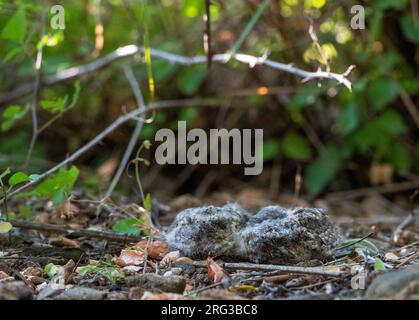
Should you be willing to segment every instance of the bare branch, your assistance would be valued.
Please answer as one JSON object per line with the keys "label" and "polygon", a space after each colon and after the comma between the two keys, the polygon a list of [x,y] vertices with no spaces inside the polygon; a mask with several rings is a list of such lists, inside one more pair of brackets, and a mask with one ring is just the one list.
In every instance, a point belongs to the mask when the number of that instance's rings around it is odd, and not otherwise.
{"label": "bare branch", "polygon": [[[291,266],[275,265],[267,264],[241,263],[232,263],[224,262],[220,263],[220,267],[224,269],[237,270],[237,269],[246,270],[275,271],[287,273],[302,274],[313,274],[326,276],[339,277],[344,277],[350,275],[348,268],[342,267],[341,269],[331,270],[327,268],[319,267],[307,267]],[[192,264],[196,267],[207,267],[207,261],[193,261]]]}
{"label": "bare branch", "polygon": [[[38,179],[34,181],[31,181],[21,186],[8,194],[8,198],[9,198],[38,183],[50,175],[56,172],[61,168],[72,162],[85,153],[116,129],[128,121],[146,113],[146,111],[160,109],[175,107],[189,107],[198,105],[202,107],[213,107],[219,106],[220,102],[218,99],[203,99],[198,98],[194,99],[173,100],[157,102],[152,105],[150,105],[143,110],[137,109],[121,116],[118,118],[94,138],[67,158],[61,162],[40,175]],[[4,202],[5,198],[0,199],[0,205]]]}
{"label": "bare branch", "polygon": [[[334,80],[345,86],[351,90],[351,82],[347,79],[348,73],[352,68],[342,74],[328,72],[319,70],[315,72],[311,72],[293,66],[289,64],[285,64],[267,59],[264,57],[257,57],[250,55],[241,53],[237,53],[232,56],[230,52],[222,54],[217,54],[212,56],[212,61],[224,64],[228,62],[231,57],[240,62],[247,64],[252,67],[258,65],[264,65],[271,68],[299,76],[306,80],[321,79],[329,79]],[[128,45],[119,48],[103,57],[86,64],[59,71],[55,74],[46,76],[41,80],[42,84],[51,85],[88,74],[97,70],[119,59],[135,55],[144,53],[144,46]],[[187,65],[207,63],[207,56],[200,56],[188,57],[171,53],[156,49],[151,48],[150,52],[153,57],[169,61],[176,64]],[[33,90],[33,83],[27,83],[11,92],[0,95],[0,103],[6,102],[20,97],[27,94]]]}
{"label": "bare branch", "polygon": [[[105,198],[109,197],[113,192],[127,164],[136,144],[144,123],[144,119],[138,119],[136,125],[126,149],[120,163],[117,171],[114,176],[112,181],[105,195]],[[130,85],[135,97],[137,105],[137,109],[142,112],[146,111],[144,100],[138,83],[133,73],[132,69],[127,65],[123,65],[125,75]]]}

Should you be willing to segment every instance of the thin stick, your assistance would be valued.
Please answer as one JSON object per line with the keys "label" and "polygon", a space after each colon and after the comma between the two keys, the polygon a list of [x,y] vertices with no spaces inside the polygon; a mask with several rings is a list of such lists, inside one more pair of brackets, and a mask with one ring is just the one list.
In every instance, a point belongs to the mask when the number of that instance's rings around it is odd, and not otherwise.
{"label": "thin stick", "polygon": [[[253,67],[257,65],[264,65],[268,67],[288,73],[294,74],[302,78],[306,81],[314,79],[329,79],[334,80],[350,89],[353,84],[346,78],[355,66],[350,66],[345,72],[341,74],[323,71],[319,70],[315,72],[308,71],[295,67],[290,64],[286,64],[270,60],[265,57],[256,57],[248,54],[238,53],[231,55],[231,53],[226,53],[222,54],[216,54],[212,56],[212,61],[224,64],[231,58]],[[46,76],[41,80],[41,84],[51,85],[82,76],[95,71],[117,60],[135,55],[144,53],[144,46],[130,45],[119,48],[112,52],[104,56],[84,65],[77,66],[62,70],[54,74]],[[150,48],[150,53],[152,57],[169,61],[173,63],[184,65],[189,65],[207,63],[208,56],[200,56],[188,57],[179,55],[156,49]],[[25,84],[10,92],[0,95],[0,103],[2,103],[19,98],[33,91],[33,82]]]}
{"label": "thin stick", "polygon": [[329,193],[326,197],[327,201],[340,201],[344,199],[353,199],[362,197],[366,197],[371,195],[391,193],[410,190],[414,189],[419,188],[419,180],[415,180],[411,181],[407,181],[399,183],[394,183],[382,186],[374,187],[370,187],[351,190],[345,191],[340,191]]}
{"label": "thin stick", "polygon": [[85,237],[89,238],[102,239],[115,242],[121,242],[125,243],[132,242],[137,242],[146,238],[134,235],[129,235],[114,233],[115,232],[103,231],[89,230],[85,229],[81,230],[72,229],[65,225],[42,224],[34,222],[23,220],[11,220],[12,225],[17,228],[42,231],[63,233],[69,235],[73,237]]}
{"label": "thin stick", "polygon": [[419,113],[418,108],[414,103],[406,91],[399,85],[399,94],[404,105],[410,114],[416,125],[417,129],[419,129]]}
{"label": "thin stick", "polygon": [[[146,113],[143,110],[136,109],[118,118],[94,138],[85,145],[61,162],[40,175],[37,180],[31,181],[21,186],[8,194],[9,198],[21,192],[31,186],[35,185],[64,166],[72,162],[85,153],[98,143],[104,138],[123,124],[132,119]],[[202,107],[213,107],[219,105],[219,100],[215,99],[202,99],[196,98],[198,99],[171,100],[158,102],[145,108],[151,110],[175,107],[184,107],[200,105]],[[4,202],[5,198],[0,199],[0,205]]]}
{"label": "thin stick", "polygon": [[[325,268],[317,267],[307,267],[287,266],[267,264],[240,263],[229,263],[219,263],[220,267],[224,269],[258,270],[267,271],[278,271],[287,273],[304,274],[314,274],[326,276],[341,277],[349,275],[350,271],[345,270],[339,271],[333,270],[329,270]],[[207,268],[207,261],[193,261],[193,266],[198,267]]]}
{"label": "thin stick", "polygon": [[[140,134],[144,123],[143,119],[139,119],[135,127],[129,142],[120,163],[117,171],[104,197],[107,198],[112,194],[122,175],[132,153],[138,140]],[[127,65],[124,65],[123,67],[125,75],[130,85],[135,97],[138,110],[142,112],[146,111],[144,100],[138,83],[131,68]]]}

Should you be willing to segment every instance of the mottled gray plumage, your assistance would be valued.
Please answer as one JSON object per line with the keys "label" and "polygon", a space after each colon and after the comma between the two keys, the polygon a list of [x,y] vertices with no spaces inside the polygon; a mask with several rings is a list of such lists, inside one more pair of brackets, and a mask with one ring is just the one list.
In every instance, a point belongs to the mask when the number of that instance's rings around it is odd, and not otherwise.
{"label": "mottled gray plumage", "polygon": [[195,258],[204,258],[208,256],[221,256],[261,263],[293,264],[314,259],[324,259],[330,257],[332,249],[342,241],[343,237],[338,227],[331,223],[324,210],[315,208],[287,208],[279,206],[271,206],[263,208],[253,217],[236,204],[229,204],[222,207],[211,206],[187,209],[178,214],[174,222],[166,234],[166,239],[171,249],[181,251],[184,255]]}

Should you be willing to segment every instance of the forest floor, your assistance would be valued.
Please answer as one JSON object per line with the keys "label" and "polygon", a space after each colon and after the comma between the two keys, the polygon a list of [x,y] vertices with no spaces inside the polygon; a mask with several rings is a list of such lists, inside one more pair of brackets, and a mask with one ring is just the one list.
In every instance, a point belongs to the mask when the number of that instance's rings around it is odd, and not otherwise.
{"label": "forest floor", "polygon": [[[37,213],[30,219],[12,219],[14,227],[11,232],[0,236],[0,299],[157,299],[161,300],[204,299],[417,299],[419,295],[419,230],[417,221],[418,211],[408,209],[402,200],[399,205],[378,193],[359,197],[338,194],[312,203],[291,196],[278,199],[280,205],[305,206],[314,206],[326,208],[332,221],[341,227],[348,239],[346,255],[327,261],[322,261],[317,264],[302,263],[296,266],[270,266],[242,261],[222,261],[215,256],[202,261],[184,257],[177,251],[170,251],[162,235],[180,210],[205,204],[222,205],[230,201],[238,202],[245,208],[254,210],[273,203],[265,199],[263,190],[247,189],[235,195],[216,193],[202,200],[186,195],[175,198],[168,204],[153,202],[152,223],[145,221],[136,236],[117,233],[111,228],[122,219],[137,217],[144,213],[138,204],[116,205],[121,199],[106,203],[97,201],[81,194],[58,206],[39,201],[28,204],[35,208]],[[10,207],[19,206],[22,200],[11,202]]]}

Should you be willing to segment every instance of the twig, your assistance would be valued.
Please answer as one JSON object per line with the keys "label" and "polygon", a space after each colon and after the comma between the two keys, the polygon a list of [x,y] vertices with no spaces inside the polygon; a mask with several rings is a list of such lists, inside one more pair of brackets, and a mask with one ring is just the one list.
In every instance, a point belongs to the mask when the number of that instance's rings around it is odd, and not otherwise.
{"label": "twig", "polygon": [[[108,198],[112,194],[122,175],[137,142],[142,129],[144,123],[143,119],[139,119],[135,127],[129,142],[121,160],[120,164],[106,193],[104,198]],[[138,110],[142,112],[146,111],[144,100],[138,83],[134,75],[132,69],[128,65],[124,65],[123,67],[125,75],[130,85],[135,97]]]}
{"label": "twig", "polygon": [[[146,112],[138,109],[137,109],[117,118],[117,119],[105,129],[89,142],[64,160],[40,175],[37,180],[31,181],[21,186],[8,194],[9,198],[21,192],[31,186],[35,185],[64,166],[72,162],[85,153],[116,129],[126,122],[139,116]],[[151,110],[175,107],[187,107],[199,105],[203,107],[213,107],[219,105],[219,100],[215,99],[202,99],[196,98],[198,99],[171,100],[158,102],[144,109]],[[4,202],[5,198],[0,199],[0,205]]]}
{"label": "twig", "polygon": [[410,225],[411,225],[415,218],[419,216],[419,208],[416,208],[416,209],[409,213],[403,221],[397,226],[392,235],[392,240],[397,243],[398,238],[404,229]]}
{"label": "twig", "polygon": [[345,191],[340,191],[329,193],[326,197],[327,201],[340,201],[344,199],[352,199],[374,195],[378,194],[382,194],[391,193],[409,190],[419,188],[419,180],[414,180],[412,181],[407,181],[399,183],[394,183],[386,185],[375,187],[370,187],[351,190]]}
{"label": "twig", "polygon": [[353,246],[372,236],[375,232],[370,232],[370,233],[357,240],[353,242],[351,242],[347,244],[340,247],[334,248],[333,252],[334,251],[336,251]]}
{"label": "twig", "polygon": [[136,242],[140,241],[144,239],[144,237],[133,235],[128,235],[105,231],[88,230],[86,229],[80,230],[72,229],[65,225],[42,224],[24,220],[11,220],[12,225],[17,228],[42,231],[46,231],[63,233],[67,235],[71,235],[73,237],[84,237],[91,238],[102,239],[115,242]]}
{"label": "twig", "polygon": [[41,31],[39,49],[38,47],[36,58],[34,69],[35,69],[35,76],[33,90],[32,100],[31,105],[32,127],[32,136],[24,164],[24,169],[26,170],[29,164],[31,158],[32,152],[36,142],[38,135],[38,128],[37,107],[38,95],[40,86],[41,78],[41,71],[43,56],[43,49],[44,45],[42,42],[45,34],[46,15],[44,9],[41,14],[41,25],[42,23]]}
{"label": "twig", "polygon": [[[224,64],[231,58],[253,67],[257,65],[264,65],[271,68],[296,75],[303,78],[306,81],[316,79],[330,79],[342,84],[351,90],[352,85],[350,81],[346,78],[355,66],[350,66],[343,74],[333,73],[319,70],[315,72],[308,71],[286,64],[270,60],[265,57],[256,57],[248,54],[238,53],[231,55],[231,53],[225,53],[223,54],[216,54],[212,56],[212,61]],[[89,63],[62,70],[54,74],[46,76],[41,79],[41,83],[47,85],[51,85],[82,76],[95,71],[113,62],[122,58],[144,53],[145,50],[143,46],[131,45],[121,47],[110,53]],[[208,56],[200,56],[188,57],[171,53],[156,49],[150,48],[150,53],[152,57],[169,61],[173,63],[184,65],[190,65],[203,63],[207,63]],[[4,103],[27,94],[33,90],[33,83],[27,83],[10,92],[0,95],[0,103]]]}
{"label": "twig", "polygon": [[410,114],[414,121],[418,129],[419,129],[419,113],[418,108],[414,103],[406,91],[399,85],[399,94],[404,105]]}
{"label": "twig", "polygon": [[[288,266],[265,264],[241,263],[219,263],[220,267],[224,269],[231,269],[252,270],[273,271],[277,271],[289,273],[302,274],[314,274],[326,276],[342,277],[345,276],[350,275],[350,271],[346,270],[347,269],[338,271],[334,270],[327,270],[326,268],[318,267],[308,267]],[[193,261],[193,266],[198,267],[207,268],[207,261]]]}

